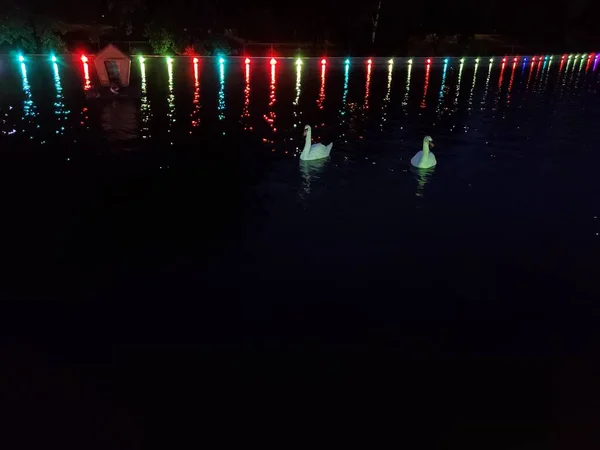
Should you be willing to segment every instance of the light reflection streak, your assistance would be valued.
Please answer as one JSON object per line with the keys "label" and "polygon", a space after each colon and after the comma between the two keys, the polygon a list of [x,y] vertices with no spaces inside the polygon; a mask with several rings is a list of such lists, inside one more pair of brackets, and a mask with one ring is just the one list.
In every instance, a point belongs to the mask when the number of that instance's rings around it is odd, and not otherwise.
{"label": "light reflection streak", "polygon": [[[168,104],[168,112],[169,124],[168,133],[171,133],[172,129],[172,124],[176,121],[175,114],[174,90],[173,75],[173,64],[170,58],[167,60],[168,76],[168,98],[167,96]],[[171,146],[173,143],[171,140]]]}
{"label": "light reflection streak", "polygon": [[409,64],[408,67],[407,73],[407,77],[405,89],[405,92],[402,104],[405,116],[408,112],[408,105],[410,90],[411,78],[412,64]]}
{"label": "light reflection streak", "polygon": [[225,117],[225,106],[226,108],[225,101],[225,77],[224,62],[220,60],[219,65],[219,81],[218,104],[218,119],[222,121]]}
{"label": "light reflection streak", "polygon": [[251,131],[253,127],[249,125],[250,113],[249,107],[250,103],[251,84],[250,83],[250,64],[246,62],[245,67],[245,77],[244,100],[244,104],[242,113],[242,117],[244,120],[244,130]]}
{"label": "light reflection streak", "polygon": [[542,76],[542,80],[540,90],[542,93],[546,91],[546,88],[551,68],[552,60],[549,60],[548,63],[545,73],[543,72]]}
{"label": "light reflection streak", "polygon": [[576,75],[575,80],[573,87],[574,89],[578,88],[581,81],[582,77],[581,75],[585,60],[583,57],[580,62],[579,68]]}
{"label": "light reflection streak", "polygon": [[382,120],[380,124],[380,128],[383,129],[383,123],[387,121],[387,109],[389,105],[391,97],[392,78],[393,72],[393,64],[389,63],[388,67],[388,71],[387,84],[386,93],[383,100],[382,109]]}
{"label": "light reflection streak", "polygon": [[56,134],[63,135],[65,129],[64,122],[70,111],[65,109],[63,91],[61,83],[59,71],[57,63],[53,63],[54,82],[56,91],[56,95],[54,105],[54,114],[58,116],[58,121],[64,121],[58,126],[60,127],[56,130]]}
{"label": "light reflection streak", "polygon": [[367,66],[366,84],[365,89],[364,110],[368,110],[369,108],[369,101],[370,89],[371,75],[372,65],[370,61],[369,62]]}
{"label": "light reflection streak", "polygon": [[263,116],[265,120],[269,125],[273,132],[276,132],[275,123],[276,115],[273,108],[277,100],[276,97],[276,65],[272,63],[271,68],[270,86],[269,97],[269,105],[268,103],[269,110],[268,115]]}
{"label": "light reflection streak", "polygon": [[342,103],[340,111],[340,131],[339,138],[344,140],[344,142],[347,142],[346,136],[345,134],[346,130],[347,116],[346,118],[347,110],[347,100],[349,85],[349,65],[345,63],[344,76],[344,81],[342,99]]}
{"label": "light reflection streak", "polygon": [[442,108],[444,100],[446,85],[445,87],[448,63],[445,63],[443,69],[442,75],[442,79],[439,93],[437,106],[436,109],[436,113],[438,117],[439,118],[442,112]]}
{"label": "light reflection streak", "polygon": [[[560,88],[559,99],[562,99],[566,86],[568,83],[570,79],[569,74],[569,66],[571,62],[571,58],[567,59],[567,64],[565,70],[564,75],[562,78],[562,83]],[[574,63],[573,66],[574,68]]]}
{"label": "light reflection streak", "polygon": [[455,111],[458,109],[459,99],[461,88],[462,73],[464,65],[464,64],[465,63],[461,62],[459,67],[459,71],[456,89],[456,94],[454,100],[454,106]]}
{"label": "light reflection streak", "polygon": [[431,64],[427,64],[425,74],[424,90],[422,100],[420,107],[424,110],[427,106],[426,103],[426,99],[428,88],[429,82],[430,68]]}
{"label": "light reflection streak", "polygon": [[[192,129],[197,128],[200,124],[200,92],[199,73],[199,69],[198,64],[196,61],[194,64],[194,84],[193,103],[193,107],[191,115],[191,125]],[[193,130],[190,130],[190,134],[192,134]]]}
{"label": "light reflection streak", "polygon": [[488,67],[488,72],[485,84],[484,92],[483,97],[481,103],[481,110],[483,111],[485,108],[488,93],[491,74],[492,63],[491,61]]}
{"label": "light reflection streak", "polygon": [[91,89],[91,83],[89,73],[89,67],[87,62],[83,62],[84,76],[84,91],[87,91]]}
{"label": "light reflection streak", "polygon": [[[25,99],[23,103],[23,115],[24,113],[23,121],[27,121],[29,124],[34,125],[34,119],[37,115],[36,111],[36,107],[33,101],[31,91],[31,87],[28,80],[26,67],[24,63],[21,63],[22,85],[23,90],[25,94]],[[34,139],[33,135],[30,135],[30,139]],[[25,132],[24,128],[22,132]]]}
{"label": "light reflection streak", "polygon": [[[298,106],[301,93],[301,85],[302,69],[302,65],[298,64],[297,66],[296,64],[296,96],[293,104]],[[346,69],[347,71],[347,66]]]}
{"label": "light reflection streak", "polygon": [[535,68],[535,62],[533,59],[530,66],[530,69],[526,85],[526,90],[528,90],[532,76],[533,72]]}
{"label": "light reflection streak", "polygon": [[509,82],[507,91],[506,100],[506,104],[507,108],[510,104],[511,100],[511,94],[514,78],[516,66],[516,62],[514,62],[513,65]]}
{"label": "light reflection streak", "polygon": [[320,74],[321,83],[319,93],[319,97],[317,101],[318,106],[320,110],[323,110],[323,104],[325,99],[326,79],[326,65],[322,63],[321,70],[321,76]]}
{"label": "light reflection streak", "polygon": [[150,131],[149,124],[151,113],[150,103],[148,98],[147,89],[146,68],[144,62],[140,62],[141,74],[141,108],[140,106],[142,123],[141,130],[141,134],[143,139],[151,137]]}
{"label": "light reflection streak", "polygon": [[469,106],[468,110],[471,111],[473,102],[474,94],[474,89],[476,84],[477,78],[477,73],[479,64],[477,62],[475,65],[474,71],[473,80],[469,96]]}

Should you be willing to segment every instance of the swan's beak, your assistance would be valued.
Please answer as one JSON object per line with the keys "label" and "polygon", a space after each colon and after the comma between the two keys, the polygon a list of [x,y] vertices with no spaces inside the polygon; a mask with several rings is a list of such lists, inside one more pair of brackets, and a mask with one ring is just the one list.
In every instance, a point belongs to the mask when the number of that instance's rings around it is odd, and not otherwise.
{"label": "swan's beak", "polygon": [[307,134],[306,129],[305,131],[304,129],[303,135],[305,138]]}
{"label": "swan's beak", "polygon": [[429,145],[431,148],[435,147],[435,145],[433,141],[430,141]]}

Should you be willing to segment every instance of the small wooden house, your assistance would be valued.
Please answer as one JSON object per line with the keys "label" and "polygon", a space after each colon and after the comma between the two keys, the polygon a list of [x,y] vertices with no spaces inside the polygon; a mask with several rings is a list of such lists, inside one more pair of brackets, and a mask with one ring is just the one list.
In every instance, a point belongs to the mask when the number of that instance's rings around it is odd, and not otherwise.
{"label": "small wooden house", "polygon": [[94,59],[94,63],[99,80],[102,87],[108,87],[113,83],[121,87],[128,87],[130,80],[131,58],[130,58],[113,45],[109,44],[98,53]]}

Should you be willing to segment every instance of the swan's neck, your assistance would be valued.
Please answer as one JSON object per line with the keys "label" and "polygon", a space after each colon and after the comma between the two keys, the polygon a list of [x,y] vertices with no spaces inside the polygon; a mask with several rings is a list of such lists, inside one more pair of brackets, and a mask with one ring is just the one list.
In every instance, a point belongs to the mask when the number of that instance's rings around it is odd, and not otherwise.
{"label": "swan's neck", "polygon": [[429,146],[429,144],[426,140],[425,142],[424,140],[422,149],[423,153],[424,156],[428,156],[430,151]]}
{"label": "swan's neck", "polygon": [[305,155],[309,153],[311,146],[311,131],[310,128],[307,132],[306,137],[304,148],[302,153]]}

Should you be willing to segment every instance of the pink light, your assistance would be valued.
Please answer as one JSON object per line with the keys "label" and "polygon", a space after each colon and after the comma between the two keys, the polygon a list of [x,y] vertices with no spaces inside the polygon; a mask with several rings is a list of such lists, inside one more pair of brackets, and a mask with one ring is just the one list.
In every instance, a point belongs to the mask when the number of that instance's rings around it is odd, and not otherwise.
{"label": "pink light", "polygon": [[431,63],[431,59],[427,59],[426,61],[428,65],[429,64]]}
{"label": "pink light", "polygon": [[506,58],[503,58],[502,62],[505,63],[506,62]]}
{"label": "pink light", "polygon": [[323,58],[321,61],[321,64],[324,65],[326,64],[326,59]]}
{"label": "pink light", "polygon": [[271,58],[270,63],[272,65],[278,64],[277,63],[277,61],[273,58]]}
{"label": "pink light", "polygon": [[198,59],[196,56],[194,59],[193,57],[193,63],[196,64],[197,64],[199,60]]}
{"label": "pink light", "polygon": [[88,61],[88,59],[86,55],[82,55],[81,58],[81,60],[83,63],[87,63]]}
{"label": "pink light", "polygon": [[514,62],[517,62],[518,58],[516,56],[514,59]]}
{"label": "pink light", "polygon": [[563,55],[561,59],[564,60],[565,59],[565,55]]}
{"label": "pink light", "polygon": [[250,63],[250,59],[248,58],[245,59],[245,64],[249,64]]}

